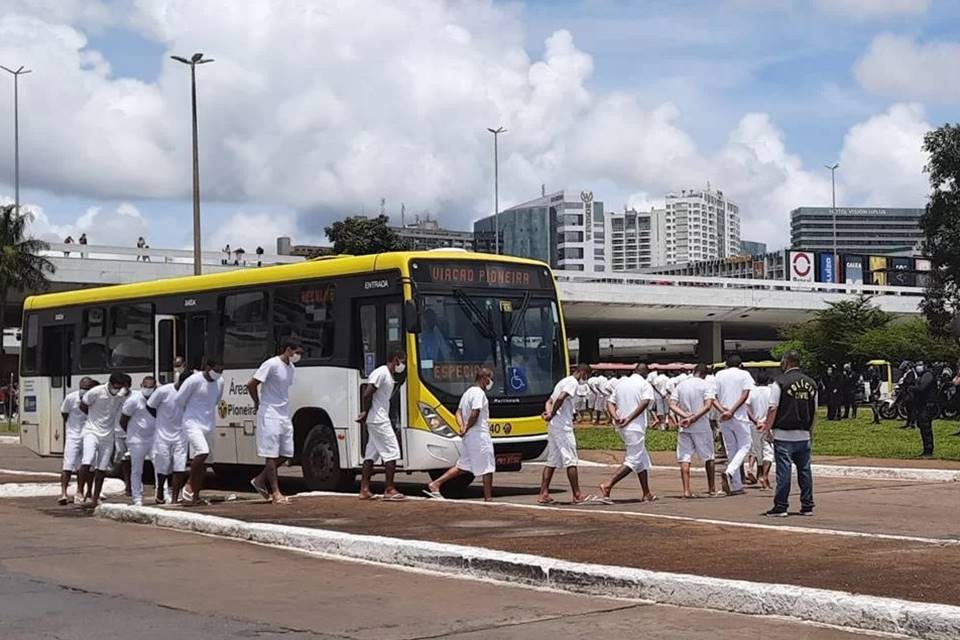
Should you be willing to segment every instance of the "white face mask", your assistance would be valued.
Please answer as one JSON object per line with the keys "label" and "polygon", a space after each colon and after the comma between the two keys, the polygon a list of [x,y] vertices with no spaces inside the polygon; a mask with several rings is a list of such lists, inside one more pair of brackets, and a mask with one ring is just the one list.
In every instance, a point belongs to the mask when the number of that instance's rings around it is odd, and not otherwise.
{"label": "white face mask", "polygon": [[111,396],[116,396],[120,393],[121,393],[122,389],[118,389],[111,386],[108,386],[108,392],[109,392]]}
{"label": "white face mask", "polygon": [[295,364],[299,362],[301,359],[302,355],[299,353],[295,353],[290,356],[289,360],[291,364]]}
{"label": "white face mask", "polygon": [[394,373],[400,374],[404,372],[405,370],[405,365],[404,363],[400,363],[396,365],[395,364]]}
{"label": "white face mask", "polygon": [[494,384],[493,380],[488,380],[488,381],[484,386],[484,390],[488,392],[492,390],[494,386]]}
{"label": "white face mask", "polygon": [[154,387],[149,387],[151,388],[143,388],[141,389],[141,393],[143,397],[148,398],[151,396],[155,389]]}
{"label": "white face mask", "polygon": [[211,369],[208,373],[209,378],[213,381],[216,381],[220,379],[222,375],[222,373],[212,370]]}

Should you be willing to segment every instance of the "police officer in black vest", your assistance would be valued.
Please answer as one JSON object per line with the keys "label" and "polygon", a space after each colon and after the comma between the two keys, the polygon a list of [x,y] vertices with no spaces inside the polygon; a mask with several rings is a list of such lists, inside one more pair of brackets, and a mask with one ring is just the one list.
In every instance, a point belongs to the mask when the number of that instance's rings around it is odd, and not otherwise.
{"label": "police officer in black vest", "polygon": [[914,407],[914,413],[921,437],[922,443],[922,449],[921,458],[932,458],[934,451],[934,439],[932,421],[937,409],[934,403],[937,391],[937,379],[933,372],[925,366],[924,362],[919,361],[915,364],[916,382],[913,393]]}
{"label": "police officer in black vest", "polygon": [[801,506],[800,515],[810,516],[814,515],[813,482],[811,467],[811,448],[812,430],[816,412],[817,382],[800,370],[800,353],[789,350],[783,357],[781,364],[783,372],[771,387],[770,408],[763,431],[773,433],[776,467],[777,484],[773,508],[764,514],[771,517],[787,517],[792,468],[796,464],[801,496]]}

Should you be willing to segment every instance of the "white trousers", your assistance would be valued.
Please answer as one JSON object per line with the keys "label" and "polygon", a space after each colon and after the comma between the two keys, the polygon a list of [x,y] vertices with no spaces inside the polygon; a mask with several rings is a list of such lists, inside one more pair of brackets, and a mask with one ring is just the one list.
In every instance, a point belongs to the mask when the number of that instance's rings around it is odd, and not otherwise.
{"label": "white trousers", "polygon": [[153,442],[142,442],[134,443],[128,442],[127,445],[130,457],[131,469],[131,475],[130,480],[132,497],[134,501],[143,499],[143,483],[142,479],[145,460],[150,456],[153,446]]}
{"label": "white trousers", "polygon": [[720,428],[728,459],[728,463],[725,471],[731,491],[739,491],[743,489],[740,470],[750,452],[752,441],[752,425],[747,421],[742,421],[735,418],[721,423]]}

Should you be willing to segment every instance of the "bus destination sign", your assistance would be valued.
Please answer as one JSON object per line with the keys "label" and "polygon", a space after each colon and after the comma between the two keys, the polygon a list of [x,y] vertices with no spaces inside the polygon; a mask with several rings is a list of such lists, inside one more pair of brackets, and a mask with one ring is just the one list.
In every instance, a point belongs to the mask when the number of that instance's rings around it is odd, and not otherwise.
{"label": "bus destination sign", "polygon": [[519,288],[524,289],[549,287],[550,283],[545,268],[527,265],[500,264],[479,262],[419,261],[413,264],[412,272],[414,280],[419,283],[443,284],[460,287]]}

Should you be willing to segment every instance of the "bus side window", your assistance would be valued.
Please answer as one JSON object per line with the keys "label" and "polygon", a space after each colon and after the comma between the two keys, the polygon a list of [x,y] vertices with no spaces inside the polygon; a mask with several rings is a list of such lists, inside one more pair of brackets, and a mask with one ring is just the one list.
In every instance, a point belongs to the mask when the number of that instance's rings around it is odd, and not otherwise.
{"label": "bus side window", "polygon": [[103,307],[84,309],[82,319],[82,331],[80,345],[80,368],[85,370],[104,371],[108,370],[107,361],[106,328],[106,312]]}
{"label": "bus side window", "polygon": [[22,372],[25,375],[33,374],[37,373],[38,367],[37,358],[39,351],[39,319],[36,313],[28,315],[25,324],[25,334],[23,337],[23,353],[21,358]]}
{"label": "bus side window", "polygon": [[277,347],[282,340],[292,338],[300,341],[304,347],[304,360],[328,359],[333,356],[335,348],[335,338],[334,306],[336,295],[336,284],[310,283],[303,285],[278,288],[274,295],[273,321],[275,342]]}
{"label": "bus side window", "polygon": [[114,306],[111,313],[112,329],[108,339],[108,346],[110,350],[110,366],[118,368],[140,368],[153,366],[153,307],[149,304],[132,304]]}
{"label": "bus side window", "polygon": [[222,329],[221,334],[223,347],[222,352],[226,365],[256,365],[271,354],[268,335],[267,297],[265,293],[258,291],[223,295],[220,299]]}

